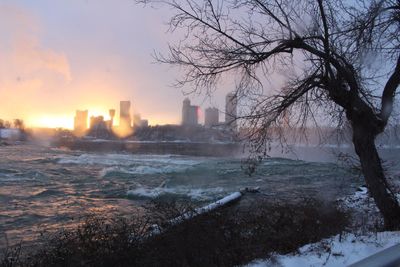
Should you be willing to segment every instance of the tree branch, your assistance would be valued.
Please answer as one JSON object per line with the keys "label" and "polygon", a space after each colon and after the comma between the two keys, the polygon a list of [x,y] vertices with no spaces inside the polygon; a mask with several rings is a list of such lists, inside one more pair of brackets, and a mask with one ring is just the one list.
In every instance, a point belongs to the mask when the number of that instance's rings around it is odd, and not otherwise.
{"label": "tree branch", "polygon": [[393,109],[393,104],[396,91],[400,84],[400,55],[399,55],[396,66],[394,71],[388,80],[385,86],[382,94],[381,107],[380,117],[383,121],[385,125],[386,125],[391,114]]}

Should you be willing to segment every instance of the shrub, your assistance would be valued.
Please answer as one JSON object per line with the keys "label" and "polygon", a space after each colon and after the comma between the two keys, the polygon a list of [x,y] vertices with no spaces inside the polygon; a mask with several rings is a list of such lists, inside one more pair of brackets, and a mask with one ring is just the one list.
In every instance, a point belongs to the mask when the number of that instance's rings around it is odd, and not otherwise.
{"label": "shrub", "polygon": [[[207,214],[200,215],[176,225],[168,225],[168,220],[175,216],[192,209],[186,205],[180,205],[176,202],[168,203],[154,203],[150,209],[148,214],[140,218],[124,219],[120,218],[110,219],[98,217],[89,217],[80,226],[73,230],[65,230],[49,236],[41,247],[35,252],[25,256],[24,260],[11,263],[4,256],[0,266],[186,266],[233,266],[246,263],[255,258],[264,257],[273,252],[285,253],[290,252],[307,243],[314,242],[342,231],[348,223],[348,215],[340,211],[331,204],[321,203],[314,200],[307,200],[299,204],[282,203],[282,204],[256,200],[245,205],[238,205],[221,208]],[[155,223],[165,226],[164,230],[158,234],[153,233],[150,226]]]}

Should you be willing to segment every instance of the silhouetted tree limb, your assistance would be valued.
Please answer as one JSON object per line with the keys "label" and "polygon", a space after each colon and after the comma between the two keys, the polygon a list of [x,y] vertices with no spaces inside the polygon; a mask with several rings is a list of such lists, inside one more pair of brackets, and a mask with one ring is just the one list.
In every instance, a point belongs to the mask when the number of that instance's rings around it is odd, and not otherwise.
{"label": "silhouetted tree limb", "polygon": [[[276,134],[287,121],[305,127],[309,121],[317,122],[316,115],[322,111],[335,122],[342,122],[344,115],[353,130],[353,142],[367,184],[385,220],[385,224],[389,229],[400,228],[400,206],[387,184],[375,143],[376,136],[383,132],[392,113],[396,92],[400,83],[400,2],[396,0],[375,0],[355,1],[333,0],[298,1],[282,0],[181,0],[146,0],[138,2],[150,2],[168,6],[175,11],[169,23],[172,31],[183,30],[185,34],[181,41],[169,46],[169,55],[157,55],[158,61],[184,68],[184,74],[176,85],[182,86],[191,85],[198,91],[214,91],[220,79],[228,72],[239,78],[235,94],[244,103],[248,110],[240,118],[246,127],[251,129],[248,136],[255,152],[265,152]],[[279,92],[263,91],[264,84],[275,69],[284,69],[292,74]],[[294,63],[300,60],[302,67]]]}

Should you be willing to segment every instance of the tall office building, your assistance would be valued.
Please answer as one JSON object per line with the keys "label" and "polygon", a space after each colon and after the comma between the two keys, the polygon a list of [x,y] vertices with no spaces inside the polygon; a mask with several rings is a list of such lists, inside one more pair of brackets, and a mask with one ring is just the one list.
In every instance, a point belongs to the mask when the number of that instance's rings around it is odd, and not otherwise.
{"label": "tall office building", "polygon": [[208,127],[217,126],[219,122],[219,110],[216,108],[210,108],[212,107],[205,109],[205,127]]}
{"label": "tall office building", "polygon": [[140,127],[141,121],[141,115],[137,113],[133,115],[133,127],[135,128]]}
{"label": "tall office building", "polygon": [[139,128],[148,127],[148,120],[142,119],[140,114],[136,113],[135,115],[134,113],[133,120],[133,127],[135,128]]}
{"label": "tall office building", "polygon": [[82,110],[84,111],[78,110],[76,110],[76,114],[74,118],[74,133],[77,135],[82,135],[86,132],[87,128],[88,114],[88,110]]}
{"label": "tall office building", "polygon": [[91,116],[90,119],[90,129],[93,130],[99,130],[99,129],[103,130],[107,129],[107,126],[103,116]]}
{"label": "tall office building", "polygon": [[115,109],[110,109],[109,112],[110,120],[109,125],[109,129],[112,129],[115,115],[116,112]]}
{"label": "tall office building", "polygon": [[225,116],[225,124],[230,128],[233,130],[237,130],[237,120],[236,122],[237,116],[237,98],[235,94],[233,93],[228,93],[226,97]]}
{"label": "tall office building", "polygon": [[105,121],[103,116],[91,116],[90,119],[90,129],[88,133],[88,135],[93,137],[98,138],[108,139],[113,137],[111,130],[111,120]]}
{"label": "tall office building", "polygon": [[183,102],[182,111],[182,123],[180,124],[185,125],[186,125],[188,121],[190,105],[190,100],[187,98],[185,98]]}
{"label": "tall office building", "polygon": [[182,114],[182,125],[189,126],[193,126],[198,125],[198,118],[199,106],[192,105],[191,106],[190,101],[188,98],[184,98],[186,99],[183,101]]}
{"label": "tall office building", "polygon": [[122,128],[127,129],[132,127],[131,114],[130,116],[131,102],[129,101],[120,101],[120,122],[119,127]]}

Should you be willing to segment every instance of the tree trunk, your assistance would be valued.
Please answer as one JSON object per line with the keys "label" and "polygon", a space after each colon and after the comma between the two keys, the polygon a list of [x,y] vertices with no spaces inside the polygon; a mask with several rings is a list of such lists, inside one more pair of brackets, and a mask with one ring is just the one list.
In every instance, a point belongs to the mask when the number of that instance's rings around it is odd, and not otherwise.
{"label": "tree trunk", "polygon": [[361,123],[353,123],[353,141],[356,152],[359,157],[366,184],[378,208],[384,219],[385,229],[392,230],[400,229],[400,207],[396,198],[389,189],[375,144],[375,140],[376,134],[373,133],[371,128]]}

